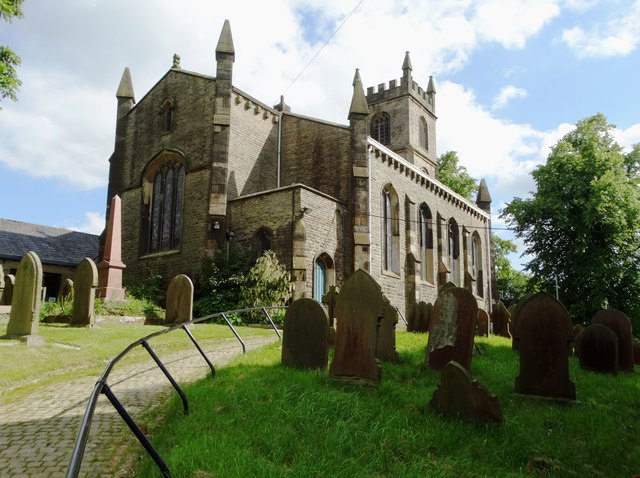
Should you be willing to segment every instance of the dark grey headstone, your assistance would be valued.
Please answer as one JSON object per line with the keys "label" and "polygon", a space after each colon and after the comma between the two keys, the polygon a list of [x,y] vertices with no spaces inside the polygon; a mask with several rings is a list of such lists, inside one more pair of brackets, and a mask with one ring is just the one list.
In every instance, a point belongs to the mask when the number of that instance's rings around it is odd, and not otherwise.
{"label": "dark grey headstone", "polygon": [[621,311],[614,309],[606,309],[596,313],[592,319],[591,324],[601,324],[610,328],[616,335],[618,339],[618,356],[619,370],[627,372],[634,372],[634,367],[632,337],[632,327],[629,318]]}
{"label": "dark grey headstone", "polygon": [[328,320],[323,307],[313,299],[307,298],[302,298],[293,302],[288,308],[284,317],[283,337],[281,361],[282,365],[299,369],[325,369],[328,361],[328,337],[329,333]]}
{"label": "dark grey headstone", "polygon": [[362,269],[357,269],[342,286],[336,305],[336,317],[337,323],[335,353],[330,366],[330,376],[343,380],[375,384],[379,383],[381,376],[381,369],[379,361],[375,358],[378,325],[382,310],[382,296],[380,288],[373,278]]}
{"label": "dark grey headstone", "polygon": [[540,292],[530,297],[525,301],[517,314],[518,318],[514,332],[514,337],[519,341],[520,361],[520,374],[515,381],[515,393],[561,399],[576,400],[575,386],[569,379],[569,368],[568,363],[569,345],[573,338],[573,332],[570,317],[563,305],[548,293]]}
{"label": "dark grey headstone", "polygon": [[398,354],[396,350],[396,325],[398,321],[398,312],[390,303],[383,293],[382,319],[378,328],[378,332],[376,348],[376,358],[397,363],[398,358]]}
{"label": "dark grey headstone", "polygon": [[424,333],[429,331],[432,304],[421,301],[411,305],[407,322],[407,331],[411,332]]}
{"label": "dark grey headstone", "polygon": [[489,336],[489,323],[490,321],[488,313],[483,309],[479,308],[476,320],[475,331],[476,336]]}
{"label": "dark grey headstone", "polygon": [[493,334],[504,337],[511,338],[512,336],[510,328],[511,324],[511,318],[510,314],[501,301],[498,301],[492,312],[491,317],[491,321],[493,325]]}
{"label": "dark grey headstone", "polygon": [[499,422],[503,421],[503,414],[497,397],[470,376],[466,369],[456,362],[451,361],[443,369],[441,380],[431,399],[430,406],[448,416],[468,421],[476,421]]}
{"label": "dark grey headstone", "polygon": [[584,369],[604,373],[618,374],[618,340],[616,335],[609,327],[599,324],[592,324],[582,331],[576,346],[576,353],[579,358],[580,367]]}
{"label": "dark grey headstone", "polygon": [[472,356],[475,327],[478,311],[477,301],[471,292],[465,289],[457,287],[445,287],[439,295],[432,309],[430,330],[425,361],[425,366],[441,371],[450,361],[455,361],[470,370]]}

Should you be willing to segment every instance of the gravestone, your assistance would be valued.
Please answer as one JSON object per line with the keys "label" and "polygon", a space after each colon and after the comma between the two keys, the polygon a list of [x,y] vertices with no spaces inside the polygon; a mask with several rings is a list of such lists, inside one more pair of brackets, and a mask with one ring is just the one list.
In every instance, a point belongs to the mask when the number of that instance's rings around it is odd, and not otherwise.
{"label": "gravestone", "polygon": [[501,301],[498,301],[491,315],[491,321],[493,325],[493,333],[496,335],[508,338],[512,338],[510,327],[511,323],[511,316],[510,314]]}
{"label": "gravestone", "polygon": [[636,339],[634,339],[632,346],[633,350],[634,364],[640,364],[640,340]]}
{"label": "gravestone", "polygon": [[190,278],[183,274],[179,274],[170,281],[167,291],[166,298],[166,306],[165,319],[164,323],[168,325],[187,322],[193,319],[193,305],[194,287]]}
{"label": "gravestone", "polygon": [[398,354],[396,350],[396,325],[398,321],[398,312],[390,303],[388,299],[382,293],[382,319],[378,328],[376,348],[376,359],[394,362],[398,362]]}
{"label": "gravestone", "polygon": [[466,369],[453,360],[445,366],[442,373],[441,380],[430,401],[430,406],[448,416],[468,421],[503,422],[503,414],[497,397],[486,388],[471,377]]}
{"label": "gravestone", "polygon": [[516,328],[520,310],[526,301],[534,294],[528,293],[513,307],[513,311],[511,314],[511,322],[512,344],[512,350],[517,351],[519,350],[519,339],[515,336],[514,332]]}
{"label": "gravestone", "polygon": [[431,322],[425,362],[425,366],[441,371],[450,361],[456,361],[469,371],[471,364],[475,327],[478,311],[477,301],[471,292],[463,288],[455,287],[445,287],[439,295],[433,306],[431,317]]}
{"label": "gravestone", "polygon": [[514,336],[519,342],[520,362],[520,373],[515,382],[515,393],[561,399],[576,400],[575,386],[569,379],[569,367],[568,363],[569,345],[573,338],[573,332],[570,317],[563,305],[548,293],[539,292],[525,300],[519,310]]}
{"label": "gravestone", "polygon": [[310,298],[301,298],[293,302],[286,311],[284,319],[281,362],[283,366],[299,369],[325,369],[328,361],[328,338],[329,330],[327,317],[323,308],[318,302]]}
{"label": "gravestone", "polygon": [[322,297],[322,302],[327,305],[328,310],[329,324],[329,345],[334,347],[336,338],[335,323],[335,307],[339,293],[338,289],[334,286],[330,286],[328,290]]}
{"label": "gravestone", "polygon": [[381,378],[381,369],[379,361],[375,358],[378,325],[382,307],[382,296],[379,286],[371,276],[362,269],[357,269],[342,286],[336,305],[336,319],[337,323],[335,353],[330,366],[330,375],[334,378],[347,381],[360,382],[368,384],[378,384]]}
{"label": "gravestone", "polygon": [[7,274],[4,278],[5,279],[4,284],[4,288],[0,303],[0,305],[5,305],[10,306],[12,303],[13,293],[15,285],[15,276],[11,274]]}
{"label": "gravestone", "polygon": [[579,324],[574,324],[573,327],[574,341],[570,346],[573,354],[577,356],[577,349],[579,338],[581,333],[585,328],[583,325]]}
{"label": "gravestone", "polygon": [[592,319],[591,324],[601,324],[610,328],[616,335],[618,339],[618,362],[620,371],[630,372],[634,371],[633,349],[632,342],[632,327],[629,318],[622,312],[616,309],[605,309],[596,313]]}
{"label": "gravestone", "polygon": [[83,258],[79,263],[74,273],[74,297],[71,321],[71,325],[78,326],[90,326],[94,324],[94,307],[95,289],[98,284],[98,271],[95,262],[89,258]]}
{"label": "gravestone", "polygon": [[406,331],[420,333],[425,333],[429,331],[432,304],[421,301],[411,305],[409,313],[409,317]]}
{"label": "gravestone", "polygon": [[479,308],[476,320],[475,329],[475,334],[478,336],[489,336],[489,325],[490,321],[488,313],[483,309]]}
{"label": "gravestone", "polygon": [[0,305],[2,305],[2,299],[5,283],[5,277],[3,267],[0,263]]}
{"label": "gravestone", "polygon": [[581,368],[597,372],[617,374],[618,370],[618,340],[616,334],[607,326],[600,324],[592,324],[583,330],[580,334],[580,338],[576,345],[576,353],[579,358],[579,363]]}
{"label": "gravestone", "polygon": [[[44,340],[38,333],[39,316],[41,305],[41,295],[43,272],[40,259],[35,252],[30,251],[21,260],[16,273],[15,282],[12,295],[11,309],[6,338],[19,338],[25,341],[28,346],[37,346],[42,344]],[[5,285],[5,291],[8,284],[8,281]]]}
{"label": "gravestone", "polygon": [[58,295],[58,303],[59,301],[63,307],[66,302],[73,301],[73,291],[74,293],[73,285],[73,281],[67,277],[62,283],[59,290]]}

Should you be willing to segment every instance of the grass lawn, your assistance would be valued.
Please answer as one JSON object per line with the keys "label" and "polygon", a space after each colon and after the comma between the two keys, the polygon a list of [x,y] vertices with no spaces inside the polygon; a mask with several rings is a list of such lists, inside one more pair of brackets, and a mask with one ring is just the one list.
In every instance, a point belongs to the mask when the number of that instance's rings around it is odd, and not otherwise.
{"label": "grass lawn", "polygon": [[[299,371],[281,367],[279,343],[246,354],[218,372],[214,380],[204,380],[186,387],[191,414],[184,418],[179,400],[168,402],[164,420],[151,426],[150,439],[175,476],[200,478],[229,476],[292,477],[322,476],[363,477],[492,477],[496,476],[631,477],[640,473],[640,378],[637,373],[606,376],[580,370],[576,359],[570,358],[570,376],[577,389],[578,403],[563,404],[514,396],[514,381],[519,369],[518,355],[511,351],[510,340],[497,337],[477,339],[484,351],[473,359],[471,374],[498,396],[506,420],[500,424],[473,424],[446,418],[430,409],[428,403],[439,381],[440,373],[422,368],[427,336],[398,332],[396,341],[401,360],[398,364],[383,363],[382,383],[377,387],[347,385],[330,381],[327,371]],[[153,462],[145,455],[136,474],[140,476],[160,476]]]}
{"label": "grass lawn", "polygon": [[[165,326],[154,326],[131,323],[127,324],[102,322],[95,327],[73,327],[67,324],[39,324],[39,333],[46,339],[43,347],[27,347],[15,340],[0,340],[0,400],[7,401],[14,400],[54,383],[61,383],[79,376],[94,376],[98,378],[109,361],[131,343],[151,333],[165,329]],[[151,339],[150,343],[156,353],[160,353],[193,346],[185,333],[180,330]],[[197,340],[233,338],[233,334],[227,326],[203,323],[192,326],[191,331]],[[239,335],[244,338],[254,335],[274,335],[273,330],[239,327]],[[149,355],[142,347],[138,347],[127,356],[127,360],[147,360]],[[0,323],[0,337],[6,333],[7,322]]]}

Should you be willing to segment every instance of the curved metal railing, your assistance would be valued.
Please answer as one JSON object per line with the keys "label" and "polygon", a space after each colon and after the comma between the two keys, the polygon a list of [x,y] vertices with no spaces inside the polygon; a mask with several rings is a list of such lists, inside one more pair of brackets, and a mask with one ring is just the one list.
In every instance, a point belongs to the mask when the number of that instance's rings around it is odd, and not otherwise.
{"label": "curved metal railing", "polygon": [[79,474],[97,402],[100,395],[104,395],[109,401],[154,461],[164,476],[170,476],[170,472],[167,466],[144,434],[112,391],[107,381],[112,370],[118,362],[136,347],[141,346],[149,353],[151,357],[167,378],[182,400],[184,415],[188,415],[188,401],[186,396],[149,344],[150,339],[181,329],[186,333],[211,370],[213,379],[215,375],[215,368],[190,331],[187,325],[205,322],[217,317],[222,317],[242,346],[243,353],[246,353],[246,345],[227,316],[233,314],[259,311],[263,313],[281,341],[282,338],[268,310],[275,309],[286,309],[286,307],[256,307],[222,312],[184,322],[150,334],[132,343],[124,349],[114,358],[108,364],[95,385],[88,402],[75,443],[67,473],[67,478],[75,478]]}

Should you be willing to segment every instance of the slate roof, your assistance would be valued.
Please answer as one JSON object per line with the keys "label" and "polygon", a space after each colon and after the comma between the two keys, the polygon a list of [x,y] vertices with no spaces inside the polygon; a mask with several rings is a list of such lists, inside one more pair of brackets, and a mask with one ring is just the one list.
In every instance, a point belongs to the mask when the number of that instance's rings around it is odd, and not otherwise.
{"label": "slate roof", "polygon": [[32,251],[36,252],[44,264],[76,267],[82,258],[86,257],[96,260],[98,255],[99,241],[99,236],[65,229],[27,223],[0,218],[0,259],[20,261],[27,252]]}

